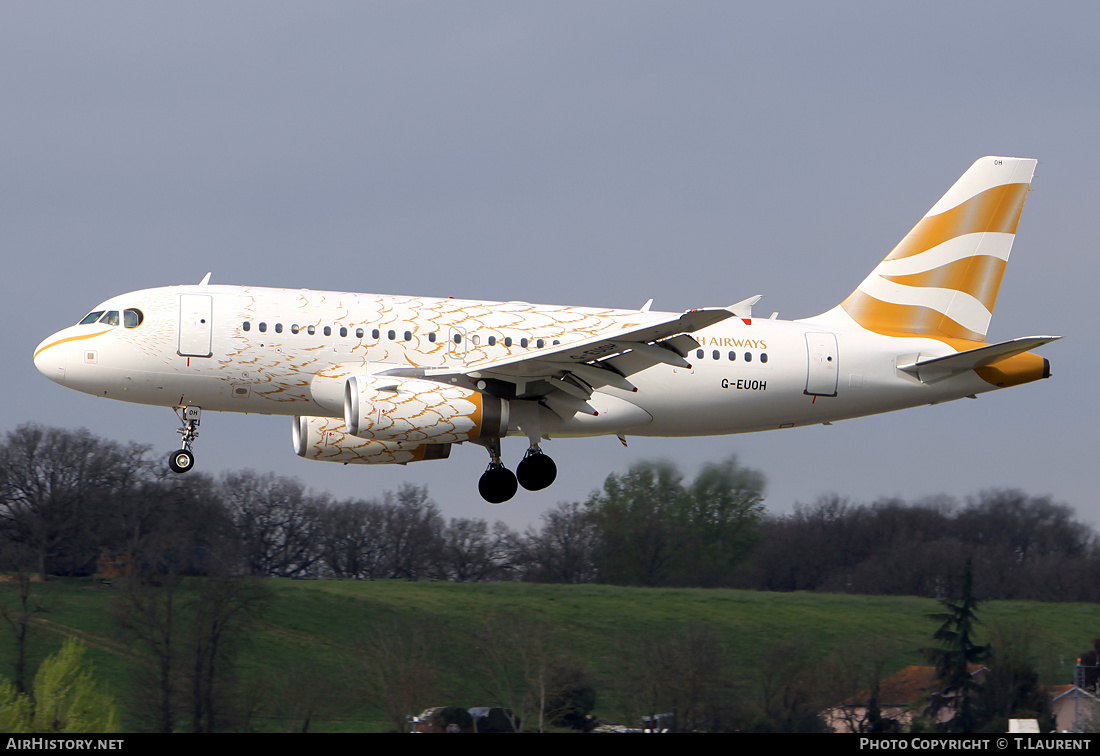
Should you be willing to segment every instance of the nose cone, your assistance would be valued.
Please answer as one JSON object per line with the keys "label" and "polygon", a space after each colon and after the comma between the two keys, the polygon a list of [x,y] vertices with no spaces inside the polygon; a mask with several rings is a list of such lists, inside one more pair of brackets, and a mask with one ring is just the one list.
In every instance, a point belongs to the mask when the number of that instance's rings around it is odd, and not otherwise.
{"label": "nose cone", "polygon": [[37,369],[48,378],[56,383],[64,385],[65,375],[65,357],[68,351],[66,344],[62,343],[64,339],[60,333],[50,336],[37,346],[34,353],[34,362]]}

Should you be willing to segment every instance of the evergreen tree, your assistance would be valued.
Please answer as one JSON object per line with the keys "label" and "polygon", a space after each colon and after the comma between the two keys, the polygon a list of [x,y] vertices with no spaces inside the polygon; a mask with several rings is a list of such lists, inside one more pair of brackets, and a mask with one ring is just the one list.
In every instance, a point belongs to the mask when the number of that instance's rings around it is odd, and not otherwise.
{"label": "evergreen tree", "polygon": [[929,712],[934,718],[942,708],[951,708],[955,713],[944,725],[945,730],[959,732],[974,732],[979,726],[979,718],[973,697],[979,686],[972,677],[969,667],[987,661],[991,655],[991,646],[974,643],[978,602],[973,593],[971,561],[967,559],[960,594],[956,600],[940,599],[946,611],[927,615],[941,624],[932,636],[941,646],[923,649],[924,653],[936,667],[938,679],[942,685],[940,691],[934,695]]}

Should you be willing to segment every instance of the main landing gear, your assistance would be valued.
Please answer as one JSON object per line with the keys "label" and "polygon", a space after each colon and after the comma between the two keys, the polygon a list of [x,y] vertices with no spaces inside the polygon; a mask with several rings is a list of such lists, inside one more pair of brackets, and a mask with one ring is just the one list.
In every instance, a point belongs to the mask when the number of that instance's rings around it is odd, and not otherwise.
{"label": "main landing gear", "polygon": [[519,484],[527,490],[536,491],[544,489],[552,484],[556,478],[556,465],[553,460],[540,449],[538,445],[533,445],[527,451],[517,467],[516,474]]}
{"label": "main landing gear", "polygon": [[520,485],[528,490],[535,491],[544,489],[553,483],[556,477],[556,465],[550,457],[543,453],[536,443],[531,446],[517,467],[516,473],[512,473],[501,461],[500,439],[490,439],[486,445],[490,454],[490,463],[478,483],[479,492],[488,503],[497,504],[507,501],[515,495]]}
{"label": "main landing gear", "polygon": [[193,468],[195,463],[195,457],[191,450],[192,444],[198,435],[198,428],[201,416],[201,408],[194,406],[188,406],[174,409],[183,426],[176,431],[182,436],[180,449],[172,452],[168,457],[168,465],[173,472],[181,474],[187,472]]}

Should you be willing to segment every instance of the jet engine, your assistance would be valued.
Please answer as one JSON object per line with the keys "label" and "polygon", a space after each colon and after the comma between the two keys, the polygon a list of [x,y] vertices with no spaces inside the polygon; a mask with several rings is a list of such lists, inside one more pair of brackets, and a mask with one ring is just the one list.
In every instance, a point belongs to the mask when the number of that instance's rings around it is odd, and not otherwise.
{"label": "jet engine", "polygon": [[452,443],[482,438],[499,438],[507,434],[509,407],[507,400],[466,388],[415,378],[351,377],[346,381],[344,395],[344,418],[347,431],[354,436],[384,441],[393,441],[413,445],[425,443]]}
{"label": "jet engine", "polygon": [[338,418],[314,417],[294,417],[292,436],[295,452],[306,459],[359,464],[404,464],[415,461],[444,459],[449,456],[451,445],[447,443],[436,443],[420,444],[362,438],[349,434],[343,421]]}

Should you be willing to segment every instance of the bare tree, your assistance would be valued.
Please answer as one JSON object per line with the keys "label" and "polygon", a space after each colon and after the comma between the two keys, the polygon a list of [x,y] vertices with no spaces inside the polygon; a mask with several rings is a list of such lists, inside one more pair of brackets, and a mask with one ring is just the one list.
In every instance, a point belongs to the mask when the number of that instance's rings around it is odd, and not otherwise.
{"label": "bare tree", "polygon": [[135,650],[132,673],[133,696],[132,708],[142,725],[155,732],[170,733],[176,731],[182,712],[182,682],[186,667],[186,624],[187,598],[183,591],[183,578],[178,572],[161,570],[155,574],[141,572],[122,582],[120,591],[116,594],[114,610],[116,622],[129,638]]}
{"label": "bare tree", "polygon": [[15,576],[17,591],[17,605],[14,609],[6,604],[0,612],[12,631],[16,649],[13,674],[13,684],[17,695],[27,692],[26,679],[26,662],[29,631],[33,615],[47,611],[43,606],[32,600],[31,582],[30,575],[23,570],[18,570]]}
{"label": "bare tree", "polygon": [[517,546],[517,534],[500,521],[490,528],[484,520],[463,518],[452,518],[441,532],[442,541],[438,576],[444,579],[462,582],[470,582],[499,579],[507,576],[512,566]]}
{"label": "bare tree", "polygon": [[577,705],[575,685],[585,674],[563,647],[562,641],[551,623],[530,611],[499,612],[487,618],[474,641],[475,655],[487,695],[507,712],[514,732],[528,730],[534,720],[536,731],[542,732],[549,723],[569,713]]}
{"label": "bare tree", "polygon": [[226,474],[217,488],[234,521],[249,574],[256,576],[294,577],[309,574],[319,560],[323,521],[322,513],[327,501],[326,496],[307,493],[300,482],[292,478],[264,476],[251,471]]}
{"label": "bare tree", "polygon": [[385,514],[385,533],[389,547],[386,567],[389,578],[414,579],[431,577],[439,561],[442,548],[443,519],[436,504],[430,499],[426,488],[405,483],[396,493],[386,492],[383,503]]}
{"label": "bare tree", "polygon": [[434,651],[438,642],[433,633],[426,632],[422,623],[394,622],[369,633],[364,639],[362,655],[366,679],[367,699],[377,703],[394,729],[399,732],[403,731],[407,716],[418,713],[432,703],[437,691],[439,661]]}
{"label": "bare tree", "polygon": [[385,509],[376,502],[355,500],[335,504],[325,509],[322,515],[323,525],[321,540],[321,552],[324,565],[328,572],[338,578],[359,578],[368,579],[382,577],[387,556],[388,546],[385,536]]}
{"label": "bare tree", "polygon": [[269,598],[269,591],[254,578],[240,577],[227,572],[209,575],[196,581],[197,589],[192,606],[190,634],[190,707],[192,730],[196,732],[215,732],[231,712],[229,703],[235,676],[235,658],[247,636],[249,624],[259,614]]}
{"label": "bare tree", "polygon": [[529,528],[522,541],[520,555],[524,579],[534,582],[561,583],[582,583],[595,582],[598,576],[595,560],[598,543],[598,533],[595,520],[580,503],[561,503],[555,508],[544,512],[541,516],[542,524],[539,529]]}
{"label": "bare tree", "polygon": [[140,479],[147,467],[144,447],[133,444],[123,445],[92,436],[87,430],[70,431],[27,424],[8,433],[0,449],[0,530],[7,539],[24,545],[34,556],[37,570],[43,580],[53,568],[78,569],[94,562],[104,513]]}
{"label": "bare tree", "polygon": [[740,708],[739,693],[733,688],[730,652],[716,630],[708,624],[694,621],[685,623],[673,632],[648,632],[622,638],[618,651],[621,667],[619,698],[626,708],[629,717],[678,731],[726,731],[735,727]]}

